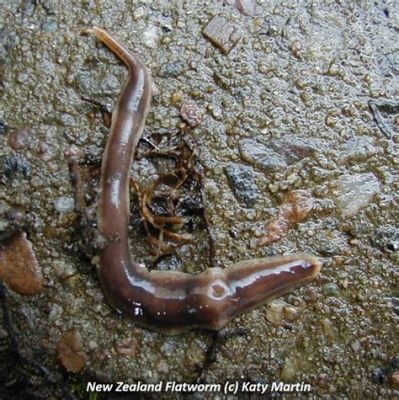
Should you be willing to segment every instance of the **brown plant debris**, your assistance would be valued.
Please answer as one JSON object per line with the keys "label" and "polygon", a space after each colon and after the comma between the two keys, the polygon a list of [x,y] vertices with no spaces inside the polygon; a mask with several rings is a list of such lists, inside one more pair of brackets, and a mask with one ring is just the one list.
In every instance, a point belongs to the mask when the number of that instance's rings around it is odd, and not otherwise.
{"label": "brown plant debris", "polygon": [[257,245],[261,246],[272,243],[281,239],[288,230],[298,223],[302,221],[306,218],[313,207],[313,199],[308,191],[304,190],[294,190],[287,194],[283,203],[279,208],[276,218],[269,222],[266,228],[266,232],[259,240]]}
{"label": "brown plant debris", "polygon": [[84,350],[82,339],[79,333],[72,331],[64,333],[58,343],[57,350],[59,359],[66,370],[70,372],[77,373],[81,371],[84,367],[86,363],[87,358],[86,354]]}
{"label": "brown plant debris", "polygon": [[[140,211],[151,243],[156,244],[159,248],[168,249],[163,242],[164,239],[169,239],[175,242],[182,243],[192,242],[195,238],[191,233],[180,232],[190,221],[190,215],[192,213],[184,203],[184,198],[189,197],[193,199],[198,197],[198,181],[195,166],[195,153],[186,143],[182,143],[165,150],[156,149],[146,154],[147,157],[167,157],[175,160],[175,166],[172,172],[161,174],[159,178],[147,188],[141,189],[137,182],[132,180],[133,186],[138,194],[140,206]],[[154,228],[157,233],[157,238],[153,232]]]}
{"label": "brown plant debris", "polygon": [[8,287],[21,295],[34,295],[40,292],[43,286],[43,279],[42,272],[31,243],[27,238],[25,232],[19,232],[3,242],[0,246],[0,279],[7,283]]}

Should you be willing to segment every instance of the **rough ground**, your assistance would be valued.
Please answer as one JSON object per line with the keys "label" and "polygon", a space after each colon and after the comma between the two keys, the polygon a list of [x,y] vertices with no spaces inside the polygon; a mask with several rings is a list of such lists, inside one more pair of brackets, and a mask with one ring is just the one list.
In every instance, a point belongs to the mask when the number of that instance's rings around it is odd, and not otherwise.
{"label": "rough ground", "polygon": [[[222,383],[226,380],[304,382],[311,384],[311,398],[392,398],[398,396],[399,372],[398,318],[399,308],[398,269],[399,109],[385,100],[399,100],[399,6],[397,1],[259,1],[259,15],[247,16],[220,1],[164,1],[110,0],[16,1],[0,0],[0,54],[2,105],[0,112],[0,226],[2,238],[10,232],[9,208],[19,210],[24,230],[32,243],[44,277],[44,287],[38,296],[21,296],[6,287],[0,338],[1,377],[0,398],[6,398],[13,390],[30,398],[89,398],[85,390],[87,380],[155,383],[165,381]],[[92,37],[80,33],[94,24],[106,28],[140,56],[151,70],[157,87],[144,135],[147,139],[180,131],[179,101],[192,100],[205,112],[201,125],[186,132],[186,138],[198,151],[198,162],[203,167],[211,226],[216,239],[216,265],[225,266],[241,259],[296,251],[314,254],[324,262],[319,279],[283,297],[271,307],[262,307],[235,319],[226,329],[231,333],[217,346],[215,362],[204,363],[213,337],[203,330],[171,338],[140,328],[111,310],[103,298],[94,269],[79,247],[79,235],[65,151],[73,149],[99,162],[108,132],[97,108],[81,99],[81,95],[114,104],[126,75],[126,69]],[[254,245],[289,190],[308,189],[316,202],[308,219],[289,231],[281,241],[260,249]],[[238,43],[224,55],[202,32],[210,19],[218,15],[234,27]],[[179,248],[172,267],[194,273],[206,268],[207,240]],[[67,375],[58,358],[60,338],[74,331],[74,346],[86,356],[83,372]],[[133,250],[137,257],[148,262],[149,247],[137,216],[131,221],[138,244]],[[134,177],[144,185],[156,172],[152,161],[143,158],[134,165]],[[378,127],[368,101],[377,103],[379,116],[393,137]],[[243,335],[233,334],[239,328],[244,328]],[[283,398],[295,398],[297,394],[285,394]]]}

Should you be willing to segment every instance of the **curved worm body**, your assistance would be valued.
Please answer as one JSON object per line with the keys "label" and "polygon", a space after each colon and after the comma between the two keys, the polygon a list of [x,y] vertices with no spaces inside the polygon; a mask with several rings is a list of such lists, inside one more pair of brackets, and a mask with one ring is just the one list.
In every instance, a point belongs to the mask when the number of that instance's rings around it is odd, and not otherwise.
{"label": "curved worm body", "polygon": [[100,260],[98,274],[103,291],[109,303],[119,311],[131,317],[140,324],[150,329],[157,330],[167,334],[176,334],[195,328],[218,330],[238,314],[259,306],[301,284],[314,278],[320,270],[320,264],[316,258],[306,255],[292,255],[280,257],[253,259],[237,263],[225,269],[211,268],[197,275],[168,271],[149,271],[131,258],[128,235],[129,208],[129,175],[135,149],[142,132],[151,97],[151,78],[149,72],[139,59],[101,28],[94,27],[93,30],[97,38],[119,57],[129,69],[129,77],[121,94],[113,113],[111,131],[105,150],[102,163],[98,215],[98,227],[106,242],[100,253]]}

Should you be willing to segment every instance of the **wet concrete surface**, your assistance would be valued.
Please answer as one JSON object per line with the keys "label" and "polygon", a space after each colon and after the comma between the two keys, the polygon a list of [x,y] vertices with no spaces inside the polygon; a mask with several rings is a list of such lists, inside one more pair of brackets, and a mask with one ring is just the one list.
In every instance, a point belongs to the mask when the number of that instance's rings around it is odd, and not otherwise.
{"label": "wet concrete surface", "polygon": [[[0,112],[0,237],[11,233],[10,208],[24,216],[22,226],[35,250],[45,281],[41,294],[27,298],[7,289],[7,307],[23,357],[46,368],[52,378],[36,381],[29,390],[39,398],[64,397],[65,391],[83,399],[87,380],[155,383],[161,381],[221,383],[231,381],[310,383],[314,398],[391,398],[398,395],[398,342],[398,168],[399,114],[394,106],[384,107],[385,101],[399,101],[398,3],[394,1],[370,2],[319,1],[298,4],[293,1],[258,1],[259,14],[249,17],[224,2],[142,1],[0,1],[0,51],[2,106]],[[117,315],[105,302],[93,267],[78,245],[79,233],[65,151],[74,151],[99,163],[108,132],[99,110],[80,98],[86,96],[114,105],[127,73],[124,67],[91,36],[81,32],[93,25],[104,27],[137,53],[151,70],[157,88],[143,135],[148,139],[175,131],[198,149],[198,163],[202,167],[212,230],[215,237],[215,265],[223,267],[242,259],[294,252],[311,253],[324,262],[317,280],[283,297],[272,307],[264,306],[233,320],[226,329],[231,332],[244,328],[244,335],[230,335],[218,346],[214,363],[205,363],[212,336],[202,330],[170,338],[141,328],[128,319]],[[255,246],[288,191],[296,189],[309,189],[316,204],[310,216],[272,246],[261,248]],[[70,332],[75,332],[85,356],[84,369],[66,387],[56,345]],[[172,268],[197,273],[207,268],[207,236],[199,233],[200,240],[178,248]],[[224,53],[202,32],[215,15],[234,26],[241,38]],[[188,130],[179,115],[180,100],[192,100],[205,111],[201,124]],[[131,217],[132,235],[138,244],[132,250],[139,260],[149,262],[149,247],[137,216]],[[142,158],[133,165],[133,176],[145,186],[158,175],[152,160]],[[245,171],[252,183],[234,188],[225,171],[232,165]],[[378,116],[389,130],[388,136],[376,122],[369,100],[379,103]],[[11,342],[4,314],[0,340]],[[295,398],[296,393],[286,393],[283,398]]]}

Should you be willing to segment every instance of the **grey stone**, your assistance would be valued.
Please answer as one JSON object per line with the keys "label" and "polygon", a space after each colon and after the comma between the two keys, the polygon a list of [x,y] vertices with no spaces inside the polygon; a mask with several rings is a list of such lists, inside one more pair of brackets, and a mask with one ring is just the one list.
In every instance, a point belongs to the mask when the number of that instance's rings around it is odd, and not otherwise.
{"label": "grey stone", "polygon": [[251,167],[237,164],[230,164],[224,168],[227,177],[231,188],[237,200],[241,203],[246,207],[251,207],[255,204],[260,192],[258,187],[255,181],[256,174]]}

